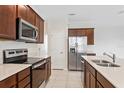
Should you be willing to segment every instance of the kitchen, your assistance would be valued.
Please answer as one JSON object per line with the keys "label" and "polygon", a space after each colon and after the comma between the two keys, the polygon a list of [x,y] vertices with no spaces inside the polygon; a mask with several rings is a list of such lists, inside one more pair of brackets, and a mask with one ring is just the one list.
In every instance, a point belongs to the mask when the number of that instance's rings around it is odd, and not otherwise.
{"label": "kitchen", "polygon": [[[121,78],[117,77],[113,74],[110,75],[109,73],[117,73],[122,70],[123,70],[123,38],[124,33],[123,31],[124,27],[123,26],[124,22],[123,15],[123,10],[124,6],[122,5],[94,6],[90,5],[84,6],[68,6],[70,5],[64,6],[52,6],[48,5],[44,6],[40,5],[8,5],[4,6],[0,6],[0,11],[1,15],[0,18],[2,22],[0,28],[1,29],[0,36],[1,37],[0,42],[0,48],[1,70],[0,77],[1,75],[0,81],[1,79],[0,86],[3,87],[17,87],[15,88],[23,87],[34,88],[38,87],[59,88],[57,87],[63,88],[67,87],[68,88],[81,88],[85,87],[90,88],[95,87],[97,88],[101,86],[104,87],[124,87],[124,83],[121,81],[123,77]],[[74,54],[78,50],[73,47],[69,47],[69,37],[77,37],[76,40],[78,40],[78,37],[86,37],[85,40],[81,40],[86,44],[79,46],[84,49],[79,51],[83,51],[79,58],[71,60],[70,62],[74,61],[75,62],[81,62],[81,58],[83,62],[79,64],[75,63],[76,65],[80,66],[80,69],[72,69],[71,66],[69,68],[69,53]],[[118,67],[110,67],[108,62],[106,67],[98,66],[98,63],[96,64],[95,61],[100,62],[106,60],[111,63],[112,63],[112,59],[103,54],[105,51],[108,55],[108,52],[115,54],[116,58],[115,63],[112,64],[117,64]],[[50,10],[58,12],[55,14],[50,12]],[[102,82],[108,81],[108,86]],[[10,82],[10,86],[7,86],[12,79],[15,82]],[[67,82],[70,84],[63,84],[63,82]],[[25,29],[28,29],[26,34]],[[99,80],[99,75],[102,79]],[[72,55],[71,59],[75,57]],[[87,16],[91,14],[93,16]],[[112,72],[106,72],[110,70]],[[82,70],[78,72],[77,70]],[[94,62],[90,61],[95,60]],[[89,71],[87,75],[87,71]],[[94,77],[92,81],[92,77]],[[98,83],[100,83],[98,87]],[[79,11],[82,10],[83,12]]]}

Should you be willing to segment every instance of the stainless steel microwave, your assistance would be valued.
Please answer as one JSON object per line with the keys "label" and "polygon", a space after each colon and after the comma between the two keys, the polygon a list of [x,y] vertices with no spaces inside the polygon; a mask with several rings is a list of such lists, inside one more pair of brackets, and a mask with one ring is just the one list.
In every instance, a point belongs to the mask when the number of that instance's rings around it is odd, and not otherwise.
{"label": "stainless steel microwave", "polygon": [[17,35],[16,33],[17,40],[28,42],[36,42],[37,41],[38,33],[38,28],[35,26],[24,20],[20,18],[18,18],[17,21],[16,25],[17,23]]}

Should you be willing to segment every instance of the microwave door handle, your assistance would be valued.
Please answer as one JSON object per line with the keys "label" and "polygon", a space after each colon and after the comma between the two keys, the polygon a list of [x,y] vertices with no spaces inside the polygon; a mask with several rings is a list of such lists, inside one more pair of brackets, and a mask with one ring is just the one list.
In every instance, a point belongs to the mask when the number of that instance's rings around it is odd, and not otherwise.
{"label": "microwave door handle", "polygon": [[36,37],[35,38],[39,37],[38,36],[38,31],[36,29]]}

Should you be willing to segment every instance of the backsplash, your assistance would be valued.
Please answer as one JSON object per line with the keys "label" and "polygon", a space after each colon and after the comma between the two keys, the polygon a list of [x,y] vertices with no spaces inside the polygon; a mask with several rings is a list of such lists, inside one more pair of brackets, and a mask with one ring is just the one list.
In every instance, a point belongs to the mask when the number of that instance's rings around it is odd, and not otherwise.
{"label": "backsplash", "polygon": [[43,44],[28,43],[21,42],[11,41],[0,40],[0,63],[3,63],[3,50],[6,49],[14,49],[27,48],[28,50],[28,56],[31,57],[41,57],[46,54],[46,51],[44,47],[46,46]]}

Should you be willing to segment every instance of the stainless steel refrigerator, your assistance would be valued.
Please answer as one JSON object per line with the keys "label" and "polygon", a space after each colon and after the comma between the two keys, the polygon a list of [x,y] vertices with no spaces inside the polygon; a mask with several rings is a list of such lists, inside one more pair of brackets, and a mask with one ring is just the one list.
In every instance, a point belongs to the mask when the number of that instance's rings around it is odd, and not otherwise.
{"label": "stainless steel refrigerator", "polygon": [[83,36],[81,37],[69,37],[68,42],[68,49],[69,47],[68,52],[68,69],[71,70],[77,70],[75,71],[81,70],[81,55],[85,53],[83,52],[86,52],[87,48],[87,37]]}

